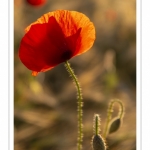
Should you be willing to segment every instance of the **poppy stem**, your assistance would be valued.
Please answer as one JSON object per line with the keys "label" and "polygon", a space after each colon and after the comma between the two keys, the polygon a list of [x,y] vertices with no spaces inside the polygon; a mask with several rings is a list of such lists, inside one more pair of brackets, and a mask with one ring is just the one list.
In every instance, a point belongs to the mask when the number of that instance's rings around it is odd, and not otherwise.
{"label": "poppy stem", "polygon": [[83,100],[82,95],[82,94],[81,90],[80,85],[76,76],[74,73],[74,72],[70,65],[68,61],[66,61],[65,64],[65,66],[67,70],[72,78],[76,86],[77,92],[77,100],[78,100],[77,104],[78,104],[77,108],[78,116],[77,114],[78,120],[78,131],[77,146],[78,150],[81,150],[82,149],[82,145],[83,131],[83,126],[82,121],[83,111],[82,109],[83,105],[82,98]]}
{"label": "poppy stem", "polygon": [[94,134],[97,135],[99,134],[100,130],[100,116],[97,114],[94,115],[94,121],[93,122],[94,126],[93,124],[94,130]]}

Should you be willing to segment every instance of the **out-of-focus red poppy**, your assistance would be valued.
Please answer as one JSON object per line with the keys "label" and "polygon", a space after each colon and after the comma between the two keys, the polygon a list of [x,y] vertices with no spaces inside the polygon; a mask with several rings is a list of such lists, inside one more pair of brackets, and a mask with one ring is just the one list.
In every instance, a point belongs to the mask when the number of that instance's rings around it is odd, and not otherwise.
{"label": "out-of-focus red poppy", "polygon": [[26,0],[29,4],[35,6],[39,6],[45,4],[46,0]]}
{"label": "out-of-focus red poppy", "polygon": [[116,20],[117,18],[117,12],[116,11],[112,9],[108,9],[105,13],[105,16],[107,20],[112,22]]}
{"label": "out-of-focus red poppy", "polygon": [[20,59],[25,66],[29,69],[32,70],[32,76],[36,76],[38,72],[44,72],[51,69],[52,68],[59,64],[68,60],[77,55],[79,55],[85,52],[91,48],[94,42],[95,38],[95,28],[92,22],[84,14],[74,11],[62,10],[59,10],[45,14],[41,17],[35,22],[30,25],[25,29],[26,33],[22,39],[20,45],[19,51],[19,55]]}

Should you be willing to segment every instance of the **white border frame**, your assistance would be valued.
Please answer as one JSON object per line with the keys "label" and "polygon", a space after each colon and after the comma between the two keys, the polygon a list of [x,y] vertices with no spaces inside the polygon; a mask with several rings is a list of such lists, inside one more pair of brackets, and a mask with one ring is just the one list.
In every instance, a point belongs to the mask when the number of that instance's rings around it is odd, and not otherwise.
{"label": "white border frame", "polygon": [[149,141],[150,125],[150,37],[149,39],[150,33],[150,16],[149,18],[150,10],[150,2],[146,0],[141,0],[141,23],[138,24],[141,24],[141,34],[139,38],[140,38],[141,44],[141,54],[140,52],[141,58],[141,67],[140,72],[137,72],[138,74],[140,73],[141,75],[140,81],[141,83],[141,95],[140,99],[141,103],[141,112],[139,115],[139,111],[138,110],[137,117],[140,115],[141,117],[141,118],[140,122],[136,122],[139,124],[141,121],[141,128],[137,129],[140,130],[140,132],[141,130],[140,135],[138,130],[139,137],[137,138],[140,139],[136,142],[141,142],[142,145],[141,146],[143,150],[146,150],[149,146],[150,145]]}
{"label": "white border frame", "polygon": [[9,20],[8,13],[8,1],[0,1],[0,17],[1,21],[0,28],[0,53],[1,51],[0,58],[1,69],[0,80],[0,86],[1,84],[0,91],[0,112],[0,137],[1,149],[8,149],[9,145],[8,139],[9,135],[9,114],[8,107],[10,106],[9,103],[9,92],[7,91],[11,91],[9,89],[9,77],[8,60],[8,54],[9,44],[8,39],[9,35],[8,30],[8,24]]}
{"label": "white border frame", "polygon": [[0,17],[1,21],[0,28],[0,53],[1,51],[0,58],[1,69],[0,80],[0,145],[1,149],[6,150],[13,150],[14,148],[14,139],[14,133],[13,135],[14,127],[13,123],[14,121],[13,117],[14,111],[13,103],[14,98],[13,96],[14,94],[13,89],[14,89],[13,85],[14,81],[13,68],[14,61],[13,60],[14,56],[13,43],[13,29],[14,31],[13,25],[13,21],[14,15],[13,6],[14,1],[8,0],[1,0],[0,3]]}

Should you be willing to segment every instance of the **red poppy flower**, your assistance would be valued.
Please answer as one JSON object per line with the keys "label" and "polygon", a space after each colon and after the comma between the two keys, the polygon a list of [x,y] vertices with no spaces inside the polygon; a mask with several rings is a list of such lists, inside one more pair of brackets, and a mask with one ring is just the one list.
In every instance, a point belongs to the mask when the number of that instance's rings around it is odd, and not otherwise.
{"label": "red poppy flower", "polygon": [[29,69],[33,71],[31,75],[36,76],[38,72],[44,72],[51,69],[52,68],[61,63],[66,61],[75,56],[81,54],[85,52],[91,48],[94,42],[95,38],[95,29],[93,24],[84,14],[74,11],[62,10],[59,10],[45,14],[41,17],[35,22],[30,25],[25,29],[26,33],[22,39],[21,42],[19,50],[19,56],[23,64]]}
{"label": "red poppy flower", "polygon": [[45,4],[46,0],[27,0],[28,3],[34,6],[39,6]]}

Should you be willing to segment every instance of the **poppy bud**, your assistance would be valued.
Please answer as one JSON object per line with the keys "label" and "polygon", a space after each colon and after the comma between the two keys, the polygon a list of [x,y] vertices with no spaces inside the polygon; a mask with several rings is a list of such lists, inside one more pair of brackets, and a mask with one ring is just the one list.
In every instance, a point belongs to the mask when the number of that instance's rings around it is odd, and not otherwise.
{"label": "poppy bud", "polygon": [[119,118],[114,118],[110,124],[109,130],[109,134],[110,134],[117,131],[120,127],[121,123],[121,119]]}
{"label": "poppy bud", "polygon": [[100,136],[102,135],[94,135],[94,138],[93,136],[92,142],[93,150],[106,150],[106,145],[104,139]]}

